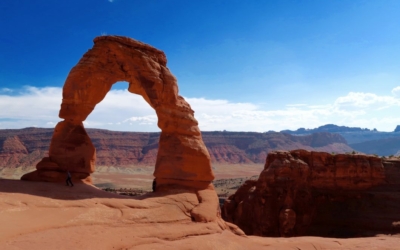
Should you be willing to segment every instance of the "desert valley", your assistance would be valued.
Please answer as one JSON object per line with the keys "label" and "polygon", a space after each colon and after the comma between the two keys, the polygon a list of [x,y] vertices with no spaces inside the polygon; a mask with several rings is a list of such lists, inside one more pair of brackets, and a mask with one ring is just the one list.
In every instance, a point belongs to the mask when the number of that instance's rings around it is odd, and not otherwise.
{"label": "desert valley", "polygon": [[[178,92],[177,81],[167,67],[165,54],[154,47],[126,37],[105,35],[95,38],[93,48],[86,52],[69,74],[64,85],[58,124],[53,128],[0,129],[0,249],[400,249],[400,186],[399,131],[383,133],[373,130],[326,125],[315,129],[303,129],[261,133],[221,131],[201,132],[190,105]],[[116,81],[128,81],[130,93],[141,95],[157,114],[159,133],[139,132],[123,132],[95,129],[85,129],[83,123]],[[72,175],[73,188],[64,184],[68,174]],[[376,145],[390,145],[386,149]]]}

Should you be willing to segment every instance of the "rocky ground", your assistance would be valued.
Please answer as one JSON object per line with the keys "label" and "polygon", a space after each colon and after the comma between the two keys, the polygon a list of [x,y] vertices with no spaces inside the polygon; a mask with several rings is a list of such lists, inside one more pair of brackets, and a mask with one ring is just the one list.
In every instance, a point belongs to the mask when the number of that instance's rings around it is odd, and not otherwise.
{"label": "rocky ground", "polygon": [[[115,190],[119,193],[124,193],[140,194],[152,191],[152,186],[154,167],[150,166],[122,167],[98,166],[95,173],[92,174],[93,182],[96,187],[109,190]],[[234,193],[243,182],[251,177],[258,176],[263,168],[263,164],[216,164],[212,166],[216,177],[214,184],[219,196],[224,198]],[[21,168],[6,168],[0,171],[0,179],[20,179],[21,176],[26,173],[34,170],[34,166]]]}
{"label": "rocky ground", "polygon": [[[0,224],[5,226],[0,227],[0,249],[160,249],[358,249],[398,249],[399,235],[380,234],[370,237],[341,239],[337,238],[307,237],[277,238],[236,235],[234,227],[220,226],[221,222],[197,223],[192,221],[188,212],[198,203],[196,194],[189,190],[171,190],[160,193],[151,193],[151,188],[153,167],[119,168],[102,166],[93,175],[95,186],[77,184],[72,188],[59,184],[0,179]],[[216,176],[214,185],[221,201],[236,191],[244,181],[257,178],[264,166],[260,164],[220,164],[212,166]],[[391,179],[397,179],[398,172],[392,167],[389,174]],[[10,173],[16,179],[25,172],[21,169]]]}
{"label": "rocky ground", "polygon": [[398,249],[400,238],[386,235],[380,235],[375,237],[343,239],[312,237],[278,238],[266,238],[251,236],[237,235],[234,227],[225,224],[219,220],[207,223],[196,223],[191,220],[189,212],[198,202],[196,195],[189,190],[176,189],[138,197],[122,196],[106,192],[86,184],[77,184],[72,188],[59,184],[1,179],[0,185],[0,249],[14,250],[21,249],[174,249]]}

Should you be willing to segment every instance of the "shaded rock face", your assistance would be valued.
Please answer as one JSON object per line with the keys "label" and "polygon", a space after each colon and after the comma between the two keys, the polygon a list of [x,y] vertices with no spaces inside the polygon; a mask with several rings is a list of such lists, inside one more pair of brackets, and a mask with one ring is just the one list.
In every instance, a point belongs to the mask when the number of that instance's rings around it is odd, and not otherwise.
{"label": "shaded rock face", "polygon": [[[383,219],[379,216],[380,206],[375,204],[378,198],[379,202],[384,201],[386,196],[380,190],[370,191],[386,185],[385,172],[381,159],[373,156],[345,154],[333,155],[322,152],[311,152],[303,150],[295,150],[291,151],[278,151],[268,154],[265,166],[258,179],[246,181],[236,192],[225,201],[223,208],[223,219],[236,224],[247,234],[263,236],[294,236],[309,235],[339,237],[362,236],[379,232],[384,233],[391,233],[395,230],[392,226],[398,216],[394,209],[391,213],[392,217]],[[400,208],[397,204],[393,209]]]}
{"label": "shaded rock face", "polygon": [[60,178],[52,175],[45,177],[42,172],[50,171],[64,175],[66,170],[70,171],[73,176],[89,176],[94,170],[96,151],[82,124],[98,103],[102,101],[115,82],[122,81],[130,82],[128,90],[132,93],[141,95],[156,112],[158,117],[158,125],[162,131],[160,137],[154,175],[160,183],[168,183],[170,179],[186,181],[200,181],[208,183],[214,179],[209,154],[203,142],[194,113],[190,106],[178,93],[177,81],[166,66],[167,61],[164,53],[148,45],[126,37],[108,36],[102,36],[94,39],[94,47],[87,52],[69,74],[63,88],[63,97],[59,117],[65,120],[57,124],[51,141],[48,158],[44,158],[37,166],[37,171],[21,177],[26,180],[41,180],[52,181]]}

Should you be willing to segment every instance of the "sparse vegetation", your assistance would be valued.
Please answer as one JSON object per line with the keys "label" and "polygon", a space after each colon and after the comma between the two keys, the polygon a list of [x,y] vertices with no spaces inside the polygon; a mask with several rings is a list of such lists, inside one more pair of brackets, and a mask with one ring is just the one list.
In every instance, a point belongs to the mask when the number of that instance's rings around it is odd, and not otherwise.
{"label": "sparse vegetation", "polygon": [[149,192],[142,189],[124,188],[115,189],[113,188],[104,188],[103,190],[108,192],[115,193],[121,195],[134,196],[138,196],[143,195]]}

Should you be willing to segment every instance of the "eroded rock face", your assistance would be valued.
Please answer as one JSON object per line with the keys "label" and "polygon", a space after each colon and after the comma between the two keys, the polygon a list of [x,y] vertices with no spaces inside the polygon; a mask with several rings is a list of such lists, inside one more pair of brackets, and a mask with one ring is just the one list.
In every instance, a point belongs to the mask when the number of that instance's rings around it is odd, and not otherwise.
{"label": "eroded rock face", "polygon": [[[354,151],[346,143],[340,143],[340,135],[332,138],[326,134],[306,136],[294,136],[287,134],[271,132],[266,133],[246,132],[215,132],[202,132],[202,138],[208,150],[213,164],[244,164],[261,163],[265,164],[265,160],[268,153],[278,149],[284,150],[303,149],[313,151],[320,151],[341,153]],[[113,167],[126,167],[142,165],[147,166],[154,166],[156,162],[160,133],[156,132],[126,132],[97,129],[85,129],[96,149],[96,167],[102,166]],[[54,129],[38,128],[26,128],[24,129],[4,130],[0,129],[0,166],[3,170],[0,174],[7,173],[13,173],[13,168],[26,167],[24,168],[34,167],[44,156],[48,156],[49,147]],[[323,147],[312,147],[315,136],[319,139],[322,135],[325,139]]]}
{"label": "eroded rock face", "polygon": [[193,181],[205,182],[205,187],[214,179],[209,154],[203,142],[194,113],[190,106],[178,93],[177,81],[166,66],[167,61],[164,53],[148,45],[126,37],[108,36],[102,36],[94,39],[94,47],[87,52],[69,74],[63,88],[63,97],[59,117],[65,119],[56,126],[50,146],[49,156],[37,164],[37,171],[21,177],[26,180],[36,180],[57,181],[59,177],[52,179],[52,175],[42,178],[44,172],[49,171],[63,173],[68,170],[75,176],[88,176],[95,170],[95,149],[82,124],[98,103],[102,101],[115,82],[122,81],[130,82],[128,90],[132,93],[141,95],[156,112],[161,133],[157,158],[154,175],[157,179],[157,183],[181,182],[187,186]]}
{"label": "eroded rock face", "polygon": [[[370,194],[363,192],[373,187],[381,185],[385,182],[385,174],[381,159],[373,156],[345,154],[334,155],[322,152],[311,152],[303,150],[296,150],[292,151],[278,151],[268,154],[264,169],[261,173],[258,180],[250,180],[240,187],[237,192],[226,200],[223,209],[223,215],[224,219],[237,225],[247,234],[263,236],[285,236],[316,235],[331,226],[334,230],[351,227],[352,220],[360,220],[353,213],[368,206]],[[340,237],[342,232],[333,232],[333,236]],[[358,226],[372,224],[366,219],[364,224],[358,224]]]}

